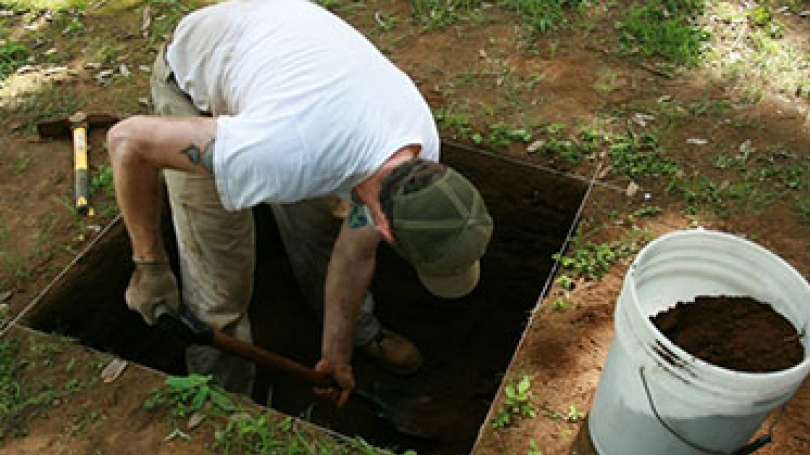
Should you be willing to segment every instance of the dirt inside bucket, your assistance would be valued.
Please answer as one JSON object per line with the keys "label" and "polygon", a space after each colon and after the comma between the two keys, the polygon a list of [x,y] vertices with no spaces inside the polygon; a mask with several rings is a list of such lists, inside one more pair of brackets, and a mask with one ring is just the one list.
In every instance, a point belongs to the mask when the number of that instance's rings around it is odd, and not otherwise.
{"label": "dirt inside bucket", "polygon": [[693,302],[679,302],[673,307],[650,318],[654,325],[671,341],[689,353],[709,363],[728,369],[744,372],[774,372],[790,368],[801,363],[804,358],[804,348],[801,342],[802,334],[784,317],[774,310],[771,305],[746,296],[697,296]]}

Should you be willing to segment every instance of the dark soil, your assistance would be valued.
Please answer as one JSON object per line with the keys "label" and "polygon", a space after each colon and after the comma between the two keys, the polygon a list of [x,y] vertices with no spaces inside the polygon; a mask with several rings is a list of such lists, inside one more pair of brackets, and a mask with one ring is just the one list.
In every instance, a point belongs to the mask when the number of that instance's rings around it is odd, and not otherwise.
{"label": "dark soil", "polygon": [[[354,367],[361,388],[380,386],[396,392],[396,398],[427,397],[431,403],[419,407],[415,424],[429,431],[437,440],[416,440],[394,431],[390,423],[377,415],[381,408],[356,399],[340,410],[315,399],[310,386],[293,377],[260,367],[253,399],[288,415],[305,417],[314,423],[349,436],[360,436],[377,445],[401,450],[414,448],[421,454],[450,455],[469,453],[528,319],[529,312],[535,306],[552,265],[552,254],[559,250],[586,188],[579,182],[451,144],[443,144],[444,159],[477,183],[498,226],[482,265],[482,282],[472,294],[456,301],[438,300],[423,289],[411,267],[382,245],[373,287],[378,306],[376,312],[382,323],[414,340],[425,358],[425,365],[414,377],[395,378],[357,356]],[[96,245],[43,297],[26,322],[40,330],[61,332],[80,339],[82,343],[171,374],[185,374],[182,358],[183,343],[164,332],[146,327],[121,301],[131,268],[129,246],[120,223],[104,234]],[[256,287],[250,309],[256,345],[306,365],[314,365],[319,358],[320,334],[318,318],[303,304],[268,206],[258,207],[254,212],[258,233]],[[170,226],[165,226],[168,246],[174,245]]]}
{"label": "dark soil", "polygon": [[790,322],[774,310],[772,306],[749,297],[739,296],[699,296],[692,302],[679,302],[675,307],[650,318],[656,327],[671,341],[691,354],[714,365],[733,370],[747,372],[774,372],[790,368],[801,363],[804,358],[804,349],[800,340],[801,336]]}

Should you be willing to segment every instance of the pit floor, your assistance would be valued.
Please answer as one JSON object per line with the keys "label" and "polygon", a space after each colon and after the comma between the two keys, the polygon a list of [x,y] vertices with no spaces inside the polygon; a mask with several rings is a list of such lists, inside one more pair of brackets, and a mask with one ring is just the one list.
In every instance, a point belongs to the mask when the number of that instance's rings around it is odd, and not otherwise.
{"label": "pit floor", "polygon": [[[380,248],[377,273],[372,288],[378,303],[377,314],[383,324],[411,338],[425,357],[424,367],[412,378],[393,377],[358,357],[355,366],[360,388],[379,384],[408,396],[429,397],[429,404],[420,408],[423,423],[438,440],[428,442],[403,436],[376,415],[376,407],[355,399],[340,411],[314,398],[309,387],[296,380],[260,369],[254,399],[284,413],[304,417],[317,424],[350,436],[359,436],[379,446],[397,449],[415,449],[422,455],[452,455],[469,453],[515,350],[552,267],[552,255],[560,250],[586,189],[583,183],[464,149],[445,146],[444,158],[478,185],[496,222],[493,240],[482,263],[482,277],[479,287],[466,298],[451,302],[435,299],[422,288],[412,269],[386,246]],[[94,251],[77,263],[43,299],[29,318],[32,327],[77,336],[83,343],[172,374],[182,374],[182,343],[145,326],[136,315],[126,310],[122,298],[130,270],[128,244],[120,226],[107,234]],[[255,211],[259,235],[255,293],[251,309],[256,344],[309,366],[318,360],[320,342],[318,320],[303,304],[267,208],[262,206]]]}

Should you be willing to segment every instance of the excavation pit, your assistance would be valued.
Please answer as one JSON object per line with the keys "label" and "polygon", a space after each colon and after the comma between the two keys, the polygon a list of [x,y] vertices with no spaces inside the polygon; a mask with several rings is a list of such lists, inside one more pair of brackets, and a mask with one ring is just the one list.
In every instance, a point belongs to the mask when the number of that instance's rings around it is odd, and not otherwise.
{"label": "excavation pit", "polygon": [[[444,159],[470,178],[480,188],[495,222],[494,236],[483,262],[480,286],[470,295],[455,302],[433,298],[420,284],[413,270],[387,246],[380,246],[377,271],[372,287],[378,304],[376,313],[383,324],[413,340],[425,357],[425,364],[417,375],[404,378],[389,375],[357,355],[354,368],[361,387],[379,384],[408,396],[430,397],[421,421],[437,439],[429,442],[402,435],[376,413],[379,409],[361,400],[352,400],[340,411],[313,396],[310,387],[295,379],[260,368],[253,398],[285,414],[304,417],[316,424],[349,436],[359,436],[377,445],[398,450],[415,449],[422,455],[469,454],[532,311],[553,266],[552,255],[561,249],[587,188],[583,181],[565,177],[528,165],[446,144],[443,149]],[[78,338],[83,344],[171,374],[184,374],[183,351],[185,344],[169,334],[145,325],[136,314],[127,310],[122,298],[131,270],[129,243],[122,223],[115,223],[41,295],[25,324],[38,330],[63,333]],[[320,331],[318,321],[302,300],[267,206],[254,210],[258,232],[256,284],[250,311],[257,345],[311,367],[319,359]],[[167,231],[167,245],[173,244],[171,231]]]}

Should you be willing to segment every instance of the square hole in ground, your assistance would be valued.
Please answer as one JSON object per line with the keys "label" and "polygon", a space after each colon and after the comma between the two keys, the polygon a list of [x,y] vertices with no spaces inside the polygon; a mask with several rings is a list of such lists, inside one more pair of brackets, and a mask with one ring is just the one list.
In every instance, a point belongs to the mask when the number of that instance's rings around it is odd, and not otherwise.
{"label": "square hole in ground", "polygon": [[[469,453],[546,280],[553,268],[552,255],[560,250],[587,188],[582,181],[554,174],[527,164],[445,143],[443,150],[444,161],[471,178],[484,196],[495,223],[493,239],[484,258],[480,284],[473,293],[456,301],[444,301],[431,296],[420,284],[413,269],[386,246],[380,247],[377,272],[372,287],[377,303],[376,314],[384,325],[412,339],[426,360],[418,374],[406,378],[391,376],[356,354],[355,370],[360,390],[380,386],[386,404],[399,406],[418,396],[418,409],[403,411],[436,439],[428,441],[403,435],[378,414],[386,409],[362,399],[353,399],[340,411],[312,396],[311,387],[292,377],[259,367],[254,399],[286,414],[300,416],[348,436],[359,436],[377,445],[401,450],[414,448],[421,454],[444,455]],[[31,327],[77,337],[82,343],[172,374],[184,374],[183,351],[185,344],[171,335],[144,325],[136,314],[127,310],[122,297],[131,271],[130,252],[124,228],[117,222],[43,293],[25,322]],[[276,231],[270,209],[261,206],[254,211],[258,229],[256,283],[250,311],[257,345],[306,365],[314,365],[320,356],[320,323],[304,303]],[[173,243],[167,230],[168,244]]]}

